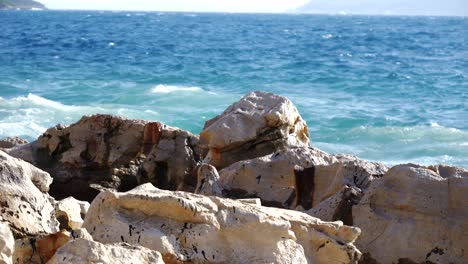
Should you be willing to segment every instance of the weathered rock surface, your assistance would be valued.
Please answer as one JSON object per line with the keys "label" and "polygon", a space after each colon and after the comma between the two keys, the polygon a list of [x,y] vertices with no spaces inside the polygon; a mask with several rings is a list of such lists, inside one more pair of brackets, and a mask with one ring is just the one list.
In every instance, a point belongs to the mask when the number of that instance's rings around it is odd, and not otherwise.
{"label": "weathered rock surface", "polygon": [[387,169],[383,164],[364,161],[351,156],[333,156],[314,148],[292,148],[251,160],[240,161],[220,171],[220,184],[226,197],[244,198],[249,197],[257,197],[262,199],[262,204],[273,206],[293,209],[299,206],[307,210],[316,206],[323,201],[337,194],[346,186],[355,186],[359,188],[366,188],[373,179],[383,176]]}
{"label": "weathered rock surface", "polygon": [[[72,196],[80,200],[90,201],[103,189],[112,189],[122,191],[126,191],[138,185],[138,178],[142,182],[149,181],[162,188],[174,189],[188,178],[192,178],[191,172],[196,165],[199,154],[195,149],[198,142],[197,137],[185,131],[167,126],[157,122],[150,122],[139,120],[130,120],[115,116],[107,115],[96,115],[92,116],[84,116],[80,121],[67,127],[60,125],[49,129],[35,142],[9,150],[11,155],[28,161],[49,172],[54,177],[54,182],[51,187],[50,194],[56,198],[61,199]],[[197,179],[193,177],[192,189],[194,189]]]}
{"label": "weathered rock surface", "polygon": [[143,247],[129,245],[124,243],[108,245],[105,245],[98,242],[81,239],[77,239],[66,244],[58,250],[48,264],[81,264],[85,263],[94,264],[92,263],[101,264],[165,264],[160,253]]}
{"label": "weathered rock surface", "polygon": [[55,206],[56,217],[60,223],[60,229],[72,230],[76,230],[80,229],[84,221],[84,218],[89,208],[90,204],[87,202],[77,200],[71,196],[67,198],[57,202]]}
{"label": "weathered rock surface", "polygon": [[359,248],[365,253],[379,263],[467,263],[468,231],[468,171],[462,169],[445,166],[435,166],[430,169],[417,165],[410,164],[396,166],[390,169],[383,178],[372,182],[359,203],[353,207],[352,212],[354,226],[362,227],[362,234],[357,242]]}
{"label": "weathered rock surface", "polygon": [[95,240],[104,243],[123,242],[146,247],[160,252],[167,263],[177,263],[187,261],[195,263],[354,263],[359,257],[360,253],[352,244],[361,231],[355,227],[343,226],[341,222],[325,222],[300,212],[264,207],[216,197],[209,197],[182,192],[162,191],[149,184],[145,184],[125,193],[103,192],[93,202],[86,216],[84,226],[92,235]]}
{"label": "weathered rock surface", "polygon": [[28,141],[22,138],[18,137],[7,137],[9,138],[1,139],[0,142],[0,149],[3,148],[7,149],[26,144],[28,143]]}
{"label": "weathered rock surface", "polygon": [[[11,264],[12,262],[12,258],[14,247],[14,239],[9,227],[7,224],[0,222],[0,264]],[[0,220],[1,222],[1,217]]]}
{"label": "weathered rock surface", "polygon": [[146,158],[141,165],[139,173],[139,184],[149,182],[160,188],[168,190],[175,190],[177,189],[189,191],[194,191],[196,183],[196,174],[194,171],[201,155],[201,151],[198,145],[198,138],[191,133],[159,123],[148,126],[146,130],[152,131],[150,137],[152,142],[157,142],[151,150]]}
{"label": "weathered rock surface", "polygon": [[201,164],[197,169],[197,185],[195,189],[195,193],[204,195],[209,196],[214,196],[223,197],[222,188],[220,185],[219,179],[220,177],[215,167],[211,165],[207,164]]}
{"label": "weathered rock surface", "polygon": [[13,258],[13,264],[45,264],[53,257],[57,250],[69,242],[78,239],[93,240],[90,234],[84,229],[76,230],[70,232],[63,230],[57,233],[48,235],[42,235],[30,238],[19,239],[15,241],[15,246]]}
{"label": "weathered rock surface", "polygon": [[41,170],[24,161],[12,157],[0,150],[0,215],[3,222],[7,222],[14,233],[15,237],[34,236],[40,234],[46,234],[53,233],[58,231],[58,223],[55,218],[54,208],[53,204],[54,200],[46,193],[49,189],[52,179],[47,172]]}
{"label": "weathered rock surface", "polygon": [[301,117],[292,102],[287,98],[269,93],[256,91],[249,94],[242,98],[239,102],[235,103],[229,107],[220,115],[206,122],[205,126],[200,135],[200,141],[207,152],[204,162],[214,166],[219,169],[226,167],[238,161],[259,157],[284,149],[295,147],[307,147],[309,144],[309,135],[306,123]]}

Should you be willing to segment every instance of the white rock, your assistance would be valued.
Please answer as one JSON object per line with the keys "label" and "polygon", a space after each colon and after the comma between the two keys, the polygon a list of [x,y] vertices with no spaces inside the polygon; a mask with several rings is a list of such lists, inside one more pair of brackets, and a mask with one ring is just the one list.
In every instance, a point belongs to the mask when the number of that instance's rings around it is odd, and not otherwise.
{"label": "white rock", "polygon": [[0,264],[11,264],[12,262],[12,258],[14,247],[14,239],[12,234],[8,225],[2,222],[0,222]]}
{"label": "white rock", "polygon": [[53,202],[55,202],[47,193],[52,180],[49,174],[24,161],[12,157],[0,150],[0,203],[1,207],[0,214],[4,221],[9,223],[15,236],[19,237],[23,236],[54,233],[58,231],[58,223],[55,218]]}
{"label": "white rock", "polygon": [[362,234],[357,243],[362,251],[366,253],[366,257],[375,259],[380,263],[397,263],[404,260],[413,263],[422,263],[427,261],[431,263],[467,263],[468,241],[468,220],[468,171],[444,166],[435,167],[431,170],[417,165],[409,164],[392,167],[381,179],[372,182],[359,204],[354,206],[352,212],[354,225],[362,228]]}
{"label": "white rock", "polygon": [[81,239],[77,239],[66,244],[59,249],[53,257],[47,264],[81,264],[85,263],[92,264],[154,264],[165,264],[160,253],[143,247],[129,245],[124,243],[118,244],[105,245],[97,242]]}
{"label": "white rock", "polygon": [[287,98],[269,93],[256,91],[247,95],[240,100],[229,107],[220,115],[206,122],[205,126],[200,135],[201,144],[209,151],[204,161],[220,169],[240,160],[251,159],[256,157],[260,157],[279,150],[297,146],[307,147],[309,144],[309,135],[306,123],[301,117],[292,102]]}
{"label": "white rock", "polygon": [[258,158],[237,162],[219,172],[220,178],[220,186],[227,197],[235,198],[258,197],[262,199],[262,204],[271,206],[289,208],[293,209],[300,206],[307,210],[318,205],[323,201],[337,194],[346,186],[355,186],[359,188],[366,188],[373,179],[383,176],[387,169],[383,164],[364,161],[351,156],[333,156],[314,148],[292,148]]}
{"label": "white rock", "polygon": [[76,200],[76,199],[72,197],[67,198],[57,202],[55,206],[56,217],[60,223],[60,229],[65,229],[76,230],[80,229],[83,223],[84,216],[85,216],[90,205],[88,202]]}
{"label": "white rock", "polygon": [[103,192],[93,202],[85,219],[84,227],[89,230],[95,240],[104,243],[124,242],[143,246],[160,252],[166,262],[177,261],[191,261],[195,263],[351,263],[357,260],[360,254],[352,244],[361,231],[353,227],[343,226],[341,222],[324,222],[303,213],[248,204],[234,200],[203,196],[182,192],[161,191],[147,183],[129,192],[121,193]]}

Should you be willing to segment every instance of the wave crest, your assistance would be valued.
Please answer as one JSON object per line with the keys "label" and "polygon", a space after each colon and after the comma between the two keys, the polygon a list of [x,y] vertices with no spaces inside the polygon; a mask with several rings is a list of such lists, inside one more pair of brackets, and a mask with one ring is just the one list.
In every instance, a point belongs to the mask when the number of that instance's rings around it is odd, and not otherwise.
{"label": "wave crest", "polygon": [[167,85],[159,84],[152,88],[151,91],[153,93],[157,93],[164,94],[178,92],[198,92],[203,91],[203,89],[199,87],[193,86],[185,86]]}

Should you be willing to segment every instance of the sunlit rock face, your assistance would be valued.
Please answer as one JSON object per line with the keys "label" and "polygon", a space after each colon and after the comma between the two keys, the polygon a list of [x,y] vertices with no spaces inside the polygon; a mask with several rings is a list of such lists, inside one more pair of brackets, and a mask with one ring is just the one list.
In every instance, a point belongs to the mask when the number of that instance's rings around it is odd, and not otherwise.
{"label": "sunlit rock face", "polygon": [[429,168],[411,164],[394,166],[385,174],[383,178],[373,182],[360,201],[352,210],[353,225],[357,226],[362,228],[362,234],[356,243],[366,256],[374,259],[381,263],[398,263],[405,260],[414,263],[465,263],[467,259],[466,250],[468,243],[468,237],[466,233],[468,226],[468,208],[465,203],[468,199],[468,171],[463,169],[445,166],[434,166]]}
{"label": "sunlit rock face", "polygon": [[284,97],[264,92],[257,92],[249,93],[239,101],[233,104],[229,107],[221,114],[214,118],[206,122],[205,126],[200,135],[200,141],[207,154],[204,161],[220,169],[224,168],[238,161],[260,157],[277,151],[294,147],[309,146],[309,133],[306,123],[299,114],[297,109],[290,100]]}
{"label": "sunlit rock face", "polygon": [[183,192],[162,191],[149,184],[145,184],[131,191],[125,193],[103,192],[94,200],[86,217],[84,227],[89,230],[95,240],[104,243],[122,242],[143,246],[160,252],[166,262],[225,263],[351,263],[357,260],[360,254],[353,244],[360,232],[358,228],[344,226],[339,222],[325,222],[300,212],[264,207],[233,200],[214,197],[209,197]]}
{"label": "sunlit rock face", "polygon": [[55,218],[54,203],[54,199],[47,194],[52,179],[47,172],[43,171],[24,161],[10,156],[4,152],[0,150],[0,211],[1,221],[9,224],[15,237],[23,237],[41,234],[48,234],[58,231],[58,223]]}

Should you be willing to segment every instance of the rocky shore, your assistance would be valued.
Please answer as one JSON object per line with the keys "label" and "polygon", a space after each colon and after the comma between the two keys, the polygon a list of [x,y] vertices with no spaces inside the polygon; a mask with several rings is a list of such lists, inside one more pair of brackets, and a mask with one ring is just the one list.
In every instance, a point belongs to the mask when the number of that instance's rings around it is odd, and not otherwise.
{"label": "rocky shore", "polygon": [[86,116],[71,126],[58,125],[47,130],[31,144],[18,138],[0,140],[0,263],[285,263],[468,263],[468,170],[444,165],[424,166],[407,164],[390,167],[344,154],[331,155],[311,146],[307,125],[292,102],[287,98],[264,92],[252,92],[226,109],[223,113],[208,121],[199,136],[161,123],[127,119],[108,115]]}

